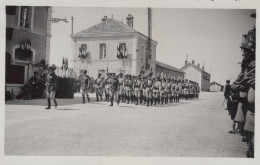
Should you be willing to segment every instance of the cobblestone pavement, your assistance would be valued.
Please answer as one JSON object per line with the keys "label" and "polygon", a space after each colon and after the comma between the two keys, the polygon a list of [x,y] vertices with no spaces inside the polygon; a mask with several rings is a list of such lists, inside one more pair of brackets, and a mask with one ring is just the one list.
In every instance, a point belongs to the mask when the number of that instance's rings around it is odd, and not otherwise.
{"label": "cobblestone pavement", "polygon": [[5,155],[51,155],[74,156],[166,156],[177,157],[181,156],[190,157],[246,157],[247,144],[241,141],[242,137],[237,134],[230,134],[226,133],[231,129],[231,121],[227,111],[222,107],[223,93],[201,93],[199,100],[184,101],[155,107],[137,106],[130,104],[120,104],[119,106],[109,107],[107,102],[94,102],[95,98],[91,103],[81,104],[81,100],[78,96],[74,99],[57,99],[59,106],[57,109],[45,110],[46,100],[41,99],[35,100],[6,102],[5,143]]}

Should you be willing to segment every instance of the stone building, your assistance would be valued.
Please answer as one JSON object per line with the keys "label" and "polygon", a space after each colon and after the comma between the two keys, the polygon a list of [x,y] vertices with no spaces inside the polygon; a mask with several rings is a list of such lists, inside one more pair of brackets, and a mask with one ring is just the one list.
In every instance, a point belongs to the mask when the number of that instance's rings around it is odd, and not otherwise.
{"label": "stone building", "polygon": [[19,92],[20,88],[19,87],[23,86],[33,75],[34,71],[32,65],[39,62],[44,59],[48,62],[50,58],[50,47],[51,31],[51,27],[52,7],[20,6],[6,6],[6,90],[9,91],[13,89],[15,95]]}
{"label": "stone building", "polygon": [[210,91],[215,92],[223,91],[223,87],[224,89],[223,85],[220,84],[214,81],[215,82],[210,83]]}
{"label": "stone building", "polygon": [[184,72],[179,69],[176,68],[170,65],[168,65],[158,61],[156,61],[156,74],[160,74],[162,73],[168,75],[166,76],[172,77],[176,79],[183,79],[184,77]]}
{"label": "stone building", "polygon": [[207,71],[206,73],[205,68],[204,66],[200,67],[200,64],[195,65],[195,61],[193,59],[192,62],[185,61],[185,66],[179,69],[185,73],[184,78],[190,80],[197,82],[199,84],[201,91],[210,91],[210,76],[211,76]]}
{"label": "stone building", "polygon": [[[73,51],[72,55],[73,69],[78,77],[83,70],[87,69],[89,76],[96,78],[98,73],[105,75],[107,71],[110,72],[128,74],[137,75],[140,71],[143,66],[147,69],[151,67],[155,73],[156,50],[157,42],[149,38],[143,34],[133,29],[134,17],[129,14],[126,18],[127,25],[113,18],[103,17],[100,23],[77,33],[71,35],[72,41],[72,47]],[[147,52],[149,47],[151,52]]]}

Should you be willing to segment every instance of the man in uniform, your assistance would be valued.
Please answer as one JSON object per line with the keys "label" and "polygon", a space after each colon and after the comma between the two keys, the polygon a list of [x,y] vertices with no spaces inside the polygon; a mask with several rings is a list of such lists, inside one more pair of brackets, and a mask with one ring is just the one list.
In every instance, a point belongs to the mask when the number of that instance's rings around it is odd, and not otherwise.
{"label": "man in uniform", "polygon": [[95,81],[96,96],[96,101],[99,101],[99,96],[102,102],[102,91],[103,81],[101,77],[101,75],[99,72],[98,77]]}
{"label": "man in uniform", "polygon": [[116,93],[117,95],[118,87],[119,83],[117,78],[115,77],[115,73],[113,73],[112,72],[111,77],[108,81],[109,84],[110,82],[111,86],[111,87],[109,91],[110,102],[111,102],[110,106],[113,106],[113,101],[115,97]]}
{"label": "man in uniform", "polygon": [[171,81],[170,77],[168,77],[166,83],[166,103],[168,103],[170,99],[170,104],[172,101],[172,91],[171,90],[173,85]]}
{"label": "man in uniform", "polygon": [[85,93],[86,95],[89,103],[90,101],[89,95],[90,83],[90,78],[87,74],[87,70],[84,70],[82,73],[80,80],[81,78],[81,86],[82,100],[84,105],[85,101]]}
{"label": "man in uniform", "polygon": [[134,88],[133,88],[135,92],[135,100],[137,106],[141,95],[141,90],[143,86],[141,79],[141,75],[138,75],[138,77],[135,81],[134,84]]}
{"label": "man in uniform", "polygon": [[230,102],[231,89],[230,80],[226,80],[226,83],[224,91],[224,95],[227,105],[226,111],[227,110],[228,110]]}
{"label": "man in uniform", "polygon": [[111,74],[109,73],[107,73],[107,77],[105,81],[105,97],[107,102],[111,101],[110,100],[109,96],[109,92],[111,88],[111,84],[110,80],[111,78]]}
{"label": "man in uniform", "polygon": [[165,99],[166,95],[166,79],[164,78],[162,78],[162,81],[159,89],[160,93],[161,106],[164,102],[166,105],[166,97]]}
{"label": "man in uniform", "polygon": [[118,95],[117,104],[119,104],[121,99],[123,98],[125,88],[124,90],[124,78],[122,73],[120,73],[119,75],[118,82],[119,80],[118,84],[119,82],[118,91]]}
{"label": "man in uniform", "polygon": [[44,109],[50,109],[51,107],[51,100],[52,100],[55,106],[55,108],[57,107],[57,103],[55,97],[56,92],[57,88],[57,77],[55,73],[56,66],[55,65],[51,65],[53,66],[48,67],[47,71],[46,88],[47,99],[48,103],[48,107]]}
{"label": "man in uniform", "polygon": [[183,85],[184,93],[184,97],[187,101],[188,100],[189,94],[189,86],[188,79],[186,79]]}
{"label": "man in uniform", "polygon": [[154,81],[153,88],[153,94],[154,100],[154,104],[155,106],[157,101],[159,105],[160,103],[160,98],[159,100],[160,96],[161,83],[160,79],[159,75],[158,75],[155,82]]}
{"label": "man in uniform", "polygon": [[152,106],[152,99],[153,91],[152,87],[153,89],[153,84],[152,75],[150,74],[148,74],[148,76],[144,83],[145,85],[144,84],[145,88],[146,103],[147,106],[149,106],[150,102]]}
{"label": "man in uniform", "polygon": [[127,104],[129,104],[131,98],[132,92],[132,85],[133,87],[132,79],[131,75],[128,75],[125,83],[126,98],[126,99]]}
{"label": "man in uniform", "polygon": [[172,104],[173,101],[176,102],[176,90],[177,86],[175,80],[173,79],[171,79],[171,87],[170,92],[171,90],[171,97],[170,101]]}

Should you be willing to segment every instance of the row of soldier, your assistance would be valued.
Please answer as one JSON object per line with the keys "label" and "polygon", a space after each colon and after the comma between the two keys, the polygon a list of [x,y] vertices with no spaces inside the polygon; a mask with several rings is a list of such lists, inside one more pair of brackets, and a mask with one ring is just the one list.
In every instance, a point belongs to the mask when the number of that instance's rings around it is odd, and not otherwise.
{"label": "row of soldier", "polygon": [[[100,73],[94,83],[96,94],[96,101],[103,101],[103,95],[105,96],[104,101],[111,102],[110,106],[112,106],[115,99],[117,100],[117,105],[121,102],[130,103],[141,104],[145,104],[148,106],[159,104],[165,104],[169,103],[178,102],[180,98],[189,99],[198,98],[200,90],[198,83],[192,81],[184,80],[177,80],[156,75],[156,79],[151,72],[146,76],[139,74],[138,76],[126,75],[125,76],[121,73],[117,75],[114,73],[107,73],[106,79],[102,78]],[[90,78],[87,74],[87,70],[83,70],[81,77],[81,86],[82,100],[85,104],[85,96],[90,101],[89,95],[90,91]]]}
{"label": "row of soldier", "polygon": [[[230,85],[228,80],[226,85],[224,94],[227,101],[227,108],[233,121],[232,130],[228,132],[234,134],[239,133],[243,136],[242,140],[248,143],[248,147],[247,156],[252,158],[254,155],[254,133],[255,121],[254,123],[255,117],[255,28],[249,31],[247,36],[244,42],[242,42],[241,47],[243,53],[242,55],[243,59],[241,63],[241,72],[235,81]],[[237,129],[236,127],[237,124]]]}

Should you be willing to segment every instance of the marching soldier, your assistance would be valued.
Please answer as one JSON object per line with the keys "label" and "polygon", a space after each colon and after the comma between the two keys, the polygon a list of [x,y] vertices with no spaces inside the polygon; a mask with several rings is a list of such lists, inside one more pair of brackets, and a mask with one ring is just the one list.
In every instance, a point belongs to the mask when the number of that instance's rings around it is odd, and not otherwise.
{"label": "marching soldier", "polygon": [[152,106],[152,99],[153,91],[152,87],[153,89],[153,84],[152,75],[150,74],[148,74],[148,76],[145,80],[144,85],[145,83],[144,87],[145,85],[145,91],[146,101],[146,105],[149,106],[150,102]]}
{"label": "marching soldier", "polygon": [[135,100],[137,106],[139,101],[139,100],[141,96],[141,90],[143,85],[141,79],[141,75],[138,75],[138,77],[136,81],[134,83],[134,88],[133,88],[135,92]]}
{"label": "marching soldier", "polygon": [[90,83],[90,78],[87,74],[87,70],[84,70],[82,73],[80,80],[81,78],[81,89],[83,104],[85,103],[85,93],[86,95],[89,103],[90,101],[89,95]]}
{"label": "marching soldier", "polygon": [[181,80],[179,80],[177,85],[176,86],[175,90],[176,96],[175,95],[176,99],[176,102],[179,102],[179,99],[180,95],[182,92],[183,91],[182,86]]}
{"label": "marching soldier", "polygon": [[109,91],[110,102],[111,102],[110,106],[113,106],[113,101],[115,97],[116,93],[117,95],[118,87],[119,83],[117,78],[115,77],[115,73],[113,73],[112,72],[111,77],[108,81],[109,84],[110,82],[111,86],[111,87]]}
{"label": "marching soldier", "polygon": [[166,97],[165,99],[166,95],[166,91],[165,93],[166,89],[166,79],[164,78],[162,78],[162,81],[159,89],[160,93],[161,106],[164,102],[166,105]]}
{"label": "marching soldier", "polygon": [[160,95],[161,83],[159,75],[158,75],[155,82],[154,81],[153,88],[153,93],[154,101],[154,105],[156,105],[157,101],[159,105],[160,103]]}
{"label": "marching soldier", "polygon": [[166,93],[165,91],[166,95],[166,103],[170,102],[169,101],[169,99],[171,103],[172,95],[172,91],[171,91],[173,84],[171,82],[170,78],[167,78],[166,85]]}
{"label": "marching soldier", "polygon": [[124,81],[125,81],[122,73],[119,74],[118,82],[119,80],[118,94],[117,104],[119,104],[121,99],[123,99],[123,96],[125,92],[123,91],[125,90],[124,87]]}
{"label": "marching soldier", "polygon": [[56,66],[55,65],[51,65],[53,66],[48,67],[47,72],[46,89],[47,99],[48,103],[48,107],[44,109],[50,109],[51,107],[51,100],[52,100],[55,106],[55,108],[57,107],[57,103],[55,97],[56,92],[57,88],[57,77],[55,73]]}
{"label": "marching soldier", "polygon": [[96,95],[96,101],[99,101],[99,96],[102,102],[102,93],[103,81],[101,77],[101,75],[99,72],[98,77],[95,81]]}
{"label": "marching soldier", "polygon": [[173,103],[173,101],[176,102],[176,87],[177,89],[176,84],[174,79],[171,79],[171,90],[170,88],[171,93],[170,102]]}

